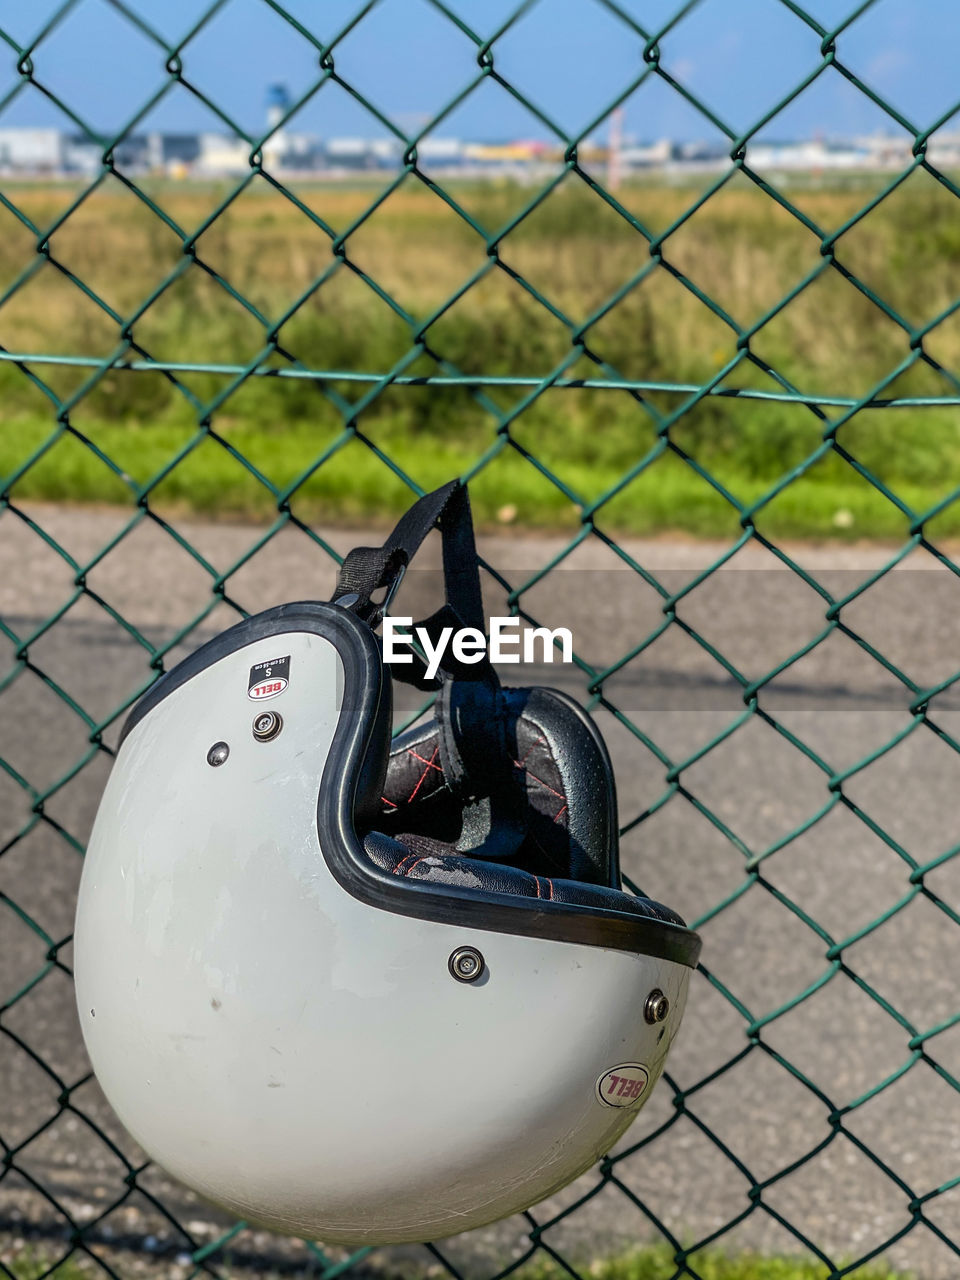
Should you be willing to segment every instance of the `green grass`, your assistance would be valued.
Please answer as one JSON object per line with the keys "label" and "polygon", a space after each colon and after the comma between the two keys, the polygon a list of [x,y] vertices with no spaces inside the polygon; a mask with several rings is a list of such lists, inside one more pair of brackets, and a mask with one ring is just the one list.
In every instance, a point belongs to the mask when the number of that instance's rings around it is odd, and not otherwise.
{"label": "green grass", "polygon": [[[731,1256],[715,1249],[691,1255],[688,1265],[699,1280],[826,1280],[832,1273],[821,1263],[795,1258],[747,1253]],[[671,1280],[677,1270],[672,1251],[665,1245],[647,1247],[604,1260],[577,1264],[578,1272],[587,1280]],[[539,1255],[513,1273],[514,1280],[570,1280],[570,1273],[547,1255]],[[406,1263],[399,1272],[367,1263],[359,1266],[357,1276],[377,1276],[379,1280],[412,1280],[423,1275],[438,1276],[441,1270],[434,1265],[418,1270]],[[32,1252],[8,1262],[15,1280],[34,1280],[50,1267],[52,1261]],[[103,1274],[88,1260],[74,1255],[52,1273],[56,1280],[89,1280],[94,1273]],[[893,1271],[880,1263],[872,1263],[845,1273],[849,1280],[915,1280],[910,1274]],[[249,1272],[232,1270],[228,1259],[217,1268],[223,1275],[239,1280]],[[302,1275],[318,1279],[323,1273],[305,1270]],[[261,1280],[269,1280],[273,1273],[260,1272]],[[165,1264],[157,1263],[157,1275]]]}
{"label": "green grass", "polygon": [[[16,499],[132,505],[146,486],[151,506],[164,511],[224,519],[271,520],[289,487],[306,475],[288,501],[298,518],[315,523],[386,524],[409,505],[410,489],[370,446],[345,434],[337,424],[293,422],[272,429],[244,419],[217,427],[218,439],[204,438],[190,422],[84,421],[78,428],[123,470],[122,478],[81,441],[42,419],[16,416],[0,427],[0,474],[11,475],[52,438],[56,442],[23,473],[10,490]],[[769,537],[874,538],[893,540],[907,537],[909,521],[897,507],[838,458],[829,458],[792,483],[756,515],[756,526]],[[667,451],[595,513],[596,524],[605,531],[647,536],[674,530],[705,537],[733,537],[740,529],[738,512],[687,463]],[[574,531],[580,520],[579,508],[520,453],[508,445],[471,482],[472,500],[479,523]],[[426,490],[469,470],[495,439],[492,432],[423,437],[404,414],[380,422],[369,438],[404,473]],[[577,497],[589,504],[616,487],[628,466],[623,458],[607,456],[577,457],[576,444],[548,437],[537,455]],[[784,474],[774,465],[761,470],[741,453],[708,461],[709,473],[744,506],[761,500]],[[942,483],[922,475],[904,480],[889,456],[876,469],[907,506],[920,513],[932,507],[960,472],[952,461],[953,441],[944,441]],[[953,505],[935,519],[929,530],[940,536],[960,535],[960,507]],[[318,455],[339,443],[324,464],[307,476]],[[247,458],[269,484],[238,462],[231,449]],[[192,440],[198,443],[174,468],[169,464]],[[899,469],[907,475],[916,470],[914,457]],[[644,454],[653,444],[652,437],[641,442]]]}
{"label": "green grass", "polygon": [[[713,1250],[692,1255],[689,1261],[690,1268],[700,1280],[825,1280],[830,1274],[829,1269],[821,1264],[796,1258],[747,1254],[732,1256]],[[591,1280],[671,1280],[677,1270],[672,1251],[666,1246],[653,1246],[606,1260],[599,1261],[580,1268],[583,1275]],[[519,1280],[569,1280],[569,1273],[551,1260],[538,1260],[515,1272]],[[905,1273],[896,1273],[882,1265],[871,1264],[847,1273],[851,1280],[911,1280]]]}
{"label": "green grass", "polygon": [[[266,333],[325,270],[333,273],[279,328],[280,342],[308,368],[384,374],[406,356],[420,327],[431,349],[465,374],[544,378],[571,352],[571,332],[589,317],[588,349],[625,378],[703,385],[736,354],[736,334],[662,266],[607,311],[604,304],[650,259],[642,237],[581,185],[568,181],[501,241],[501,260],[550,300],[554,315],[504,271],[492,270],[447,309],[443,306],[488,259],[482,239],[423,187],[407,183],[364,222],[370,189],[306,186],[297,194],[339,233],[356,224],[345,245],[352,270],[331,258],[330,241],[289,202],[256,181],[197,240],[198,256],[262,312],[267,328],[200,268],[191,266],[140,315],[140,305],[182,260],[182,241],[119,184],[107,182],[50,236],[51,255],[115,310],[112,316],[48,262],[0,307],[0,345],[10,350],[104,358],[121,336],[115,316],[137,315],[132,337],[157,360],[246,365],[263,347]],[[251,378],[212,411],[212,430],[259,469],[305,521],[387,523],[408,503],[408,490],[368,444],[425,488],[470,471],[502,446],[471,487],[482,522],[569,529],[659,444],[654,423],[682,406],[677,394],[653,393],[649,413],[625,391],[552,388],[511,420],[507,444],[497,427],[529,391],[491,387],[483,400],[464,388],[391,387],[363,403],[370,384]],[[907,334],[837,272],[828,270],[778,312],[775,304],[822,261],[817,238],[739,176],[683,224],[697,191],[647,182],[625,186],[622,201],[653,233],[681,224],[663,243],[664,259],[745,328],[769,314],[750,349],[807,394],[862,397],[909,354]],[[807,406],[712,397],[678,418],[669,438],[695,465],[667,453],[596,512],[597,525],[612,533],[730,536],[742,513],[704,480],[704,470],[745,509],[760,501],[818,450],[825,425]],[[903,539],[912,522],[883,489],[919,517],[932,510],[960,480],[960,415],[950,408],[866,410],[838,429],[838,442],[853,461],[829,454],[758,511],[755,524],[770,537]],[[960,297],[960,234],[955,197],[920,172],[837,240],[838,261],[913,326],[921,327]],[[164,473],[227,383],[222,375],[184,374],[179,388],[160,374],[113,371],[81,396],[69,413],[72,424],[142,487]],[[21,476],[20,467],[56,427],[56,406],[21,370],[7,363],[0,368],[0,489],[18,499],[129,504],[140,495],[76,441],[64,440]],[[152,507],[210,517],[270,520],[278,497],[210,439],[149,491]],[[531,197],[527,189],[492,183],[458,187],[457,198],[486,229],[506,226]],[[826,232],[848,223],[871,192],[848,186],[796,193],[803,210]],[[167,183],[152,193],[182,229],[201,226],[224,192],[200,185]],[[12,222],[0,245],[0,288],[36,260],[36,240]],[[960,370],[960,324],[949,317],[924,337],[925,350],[947,370]],[[71,193],[35,184],[15,193],[37,225],[53,223]],[[953,383],[919,364],[883,394],[944,397]],[[70,400],[82,388],[89,370],[34,364],[52,396]],[[756,367],[741,363],[730,380],[737,386],[770,392],[777,384]],[[960,534],[960,512],[950,506],[926,531],[939,536]],[[348,427],[361,434],[297,486]],[[584,356],[567,371],[570,377],[601,377],[602,370]],[[365,274],[409,314],[410,324],[365,283]],[[406,374],[436,374],[436,363],[422,355]]]}

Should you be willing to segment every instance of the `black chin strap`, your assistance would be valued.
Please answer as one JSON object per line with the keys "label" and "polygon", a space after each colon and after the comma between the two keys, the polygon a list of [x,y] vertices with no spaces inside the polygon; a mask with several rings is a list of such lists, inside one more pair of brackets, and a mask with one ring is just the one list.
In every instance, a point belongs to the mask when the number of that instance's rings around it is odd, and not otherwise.
{"label": "black chin strap", "polygon": [[[442,533],[443,567],[447,609],[460,627],[475,627],[485,631],[478,565],[469,501],[466,488],[458,479],[418,500],[404,515],[381,547],[358,547],[349,552],[341,566],[333,601],[347,607],[375,627],[379,621],[406,568],[432,529],[438,524]],[[386,598],[376,603],[372,599],[375,592],[386,589]]]}
{"label": "black chin strap", "polygon": [[[436,710],[441,761],[447,781],[463,800],[463,828],[458,848],[488,859],[509,858],[524,838],[524,804],[513,777],[513,752],[507,740],[505,710],[500,682],[486,653],[478,663],[460,663],[448,645],[441,660],[441,680],[427,679],[425,664],[414,654],[414,663],[396,667],[395,677],[423,689],[441,687]],[[473,627],[486,634],[477,555],[467,489],[458,479],[418,500],[401,519],[382,547],[355,547],[342,563],[333,600],[376,628],[416,551],[437,524],[442,538],[445,604],[431,616],[417,623],[435,644],[443,628]],[[384,596],[376,602],[372,597],[382,590]]]}

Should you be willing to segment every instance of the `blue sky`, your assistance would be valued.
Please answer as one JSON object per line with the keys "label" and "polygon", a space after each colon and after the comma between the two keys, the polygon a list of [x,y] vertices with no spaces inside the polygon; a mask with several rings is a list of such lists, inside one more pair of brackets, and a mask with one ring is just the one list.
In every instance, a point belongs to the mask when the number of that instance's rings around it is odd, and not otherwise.
{"label": "blue sky", "polygon": [[[778,0],[704,0],[662,40],[662,64],[736,131],[746,130],[819,62],[819,39]],[[495,46],[496,68],[570,135],[581,132],[642,69],[640,40],[596,0],[540,0]],[[381,0],[336,50],[336,70],[408,133],[418,130],[477,74],[476,48],[426,0]],[[880,0],[839,38],[838,54],[849,67],[923,129],[960,100],[960,0]],[[82,0],[35,50],[35,74],[96,129],[113,135],[165,79],[162,54],[105,0]],[[317,78],[316,51],[262,0],[230,0],[184,51],[184,74],[252,134],[262,131],[267,85],[280,80],[298,95]],[[848,134],[897,127],[832,69],[763,130],[766,137]],[[486,82],[436,132],[470,139],[549,136],[549,131],[493,82]],[[711,125],[656,76],[625,103],[625,129],[639,138],[716,138]],[[292,126],[324,136],[383,134],[383,128],[340,87],[329,83],[311,101]],[[180,40],[208,5],[202,0],[126,0],[171,43]],[[224,127],[178,85],[140,127],[175,129]],[[322,39],[329,40],[360,7],[358,0],[288,0],[287,9]],[[0,26],[20,44],[30,41],[61,0],[0,0]],[[64,123],[56,109],[33,88],[18,96],[0,116],[0,126]],[[517,5],[517,0],[446,0],[482,36],[490,35]],[[646,29],[655,30],[677,10],[680,0],[618,0]],[[855,0],[805,0],[808,10],[828,28],[838,23],[855,7]],[[0,45],[0,94],[16,83],[15,56]]]}

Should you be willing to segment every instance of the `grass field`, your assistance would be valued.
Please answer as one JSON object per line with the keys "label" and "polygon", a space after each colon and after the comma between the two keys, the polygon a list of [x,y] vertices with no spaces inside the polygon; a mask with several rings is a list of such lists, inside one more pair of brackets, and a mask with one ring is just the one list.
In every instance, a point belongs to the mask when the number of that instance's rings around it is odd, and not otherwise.
{"label": "grass field", "polygon": [[[196,256],[254,305],[258,319],[194,263],[141,314],[142,303],[183,259],[181,238],[112,178],[49,236],[50,260],[0,305],[0,344],[9,351],[105,359],[117,347],[123,319],[138,346],[160,361],[248,365],[263,348],[265,337],[325,270],[331,275],[278,330],[281,346],[307,369],[385,374],[409,353],[418,328],[444,368],[476,376],[544,378],[571,352],[571,335],[651,259],[644,239],[581,184],[567,182],[500,243],[500,259],[550,301],[551,312],[500,268],[492,269],[446,311],[442,304],[488,261],[484,239],[424,187],[409,182],[346,238],[346,261],[337,265],[327,234],[259,179],[196,239]],[[212,373],[111,372],[71,407],[70,426],[116,464],[114,470],[70,432],[57,433],[56,408],[20,367],[0,364],[0,469],[15,497],[130,503],[144,485],[157,509],[267,520],[285,500],[306,521],[387,521],[407,504],[409,490],[377,452],[425,488],[470,470],[490,449],[496,454],[471,487],[481,521],[569,529],[659,443],[655,419],[677,411],[685,397],[663,390],[648,394],[649,413],[627,390],[553,388],[498,431],[530,387],[386,387],[339,379],[251,378],[207,415],[230,378]],[[740,512],[697,473],[706,469],[742,508],[758,501],[816,450],[826,424],[806,405],[712,397],[678,418],[669,437],[697,466],[667,451],[594,513],[597,525],[613,532],[727,535],[739,528]],[[663,242],[664,258],[742,326],[752,326],[822,260],[819,239],[740,175]],[[750,349],[804,394],[862,398],[910,352],[908,335],[836,271],[828,270],[752,336]],[[944,188],[920,171],[837,242],[837,259],[916,329],[960,299],[960,205]],[[566,376],[703,385],[736,354],[736,334],[662,265],[585,331],[585,353]],[[843,449],[915,513],[927,513],[960,483],[960,412],[951,407],[864,410],[838,431]],[[840,455],[832,452],[758,511],[756,526],[772,536],[900,538],[911,520]],[[697,189],[653,182],[624,189],[622,202],[657,235],[696,200]],[[828,233],[844,225],[871,195],[836,183],[790,192],[803,213]],[[532,194],[516,186],[492,183],[454,188],[457,199],[490,232],[508,224]],[[296,195],[341,236],[371,202],[375,189],[312,184]],[[194,233],[226,192],[169,182],[152,191],[176,225]],[[36,257],[36,238],[6,210],[0,210],[0,294]],[[53,224],[76,193],[63,186],[30,185],[5,192],[41,228]],[[955,391],[948,378],[919,363],[883,392],[887,396],[945,396]],[[946,370],[960,373],[960,312],[927,334],[923,348]],[[34,363],[30,369],[62,400],[75,395],[91,369]],[[770,392],[776,385],[761,369],[743,362],[727,384]],[[927,525],[932,536],[960,533],[960,508],[949,506]],[[420,354],[406,375],[436,374],[437,361]],[[394,310],[357,272],[371,278],[397,304]],[[67,271],[93,291],[112,315],[75,284]],[[170,471],[170,462],[193,441],[197,447]],[[25,472],[21,468],[50,440],[51,447]],[[267,368],[292,367],[276,355]]]}
{"label": "grass field", "polygon": [[[789,1258],[748,1254],[732,1257],[716,1250],[692,1255],[688,1263],[699,1280],[828,1280],[830,1273],[825,1265]],[[678,1271],[672,1251],[665,1246],[654,1246],[580,1266],[578,1272],[588,1280],[672,1280]],[[569,1280],[571,1272],[547,1256],[541,1254],[537,1260],[525,1264],[512,1274],[516,1280]],[[33,1280],[46,1274],[54,1260],[32,1253],[9,1261],[13,1280]],[[104,1272],[89,1259],[75,1254],[50,1274],[58,1280],[87,1280]],[[412,1280],[425,1274],[436,1280],[444,1274],[439,1265],[417,1271],[405,1265],[400,1271],[392,1271],[389,1267],[359,1268],[356,1274],[361,1277],[377,1276],[379,1280]],[[880,1264],[869,1264],[846,1273],[845,1280],[915,1280],[905,1273],[892,1271]],[[167,1263],[161,1274],[183,1280],[190,1274],[190,1268]],[[219,1273],[238,1279],[250,1271],[232,1271],[228,1260],[216,1266]],[[304,1277],[321,1275],[319,1271],[309,1270],[298,1274]],[[138,1261],[137,1274],[151,1275]],[[269,1280],[274,1273],[258,1272],[262,1280]]]}

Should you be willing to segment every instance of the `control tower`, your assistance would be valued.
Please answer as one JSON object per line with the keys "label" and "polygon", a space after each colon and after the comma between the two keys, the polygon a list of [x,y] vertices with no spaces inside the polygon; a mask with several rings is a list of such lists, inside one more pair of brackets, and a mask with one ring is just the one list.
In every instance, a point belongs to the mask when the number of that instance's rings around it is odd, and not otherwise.
{"label": "control tower", "polygon": [[[291,104],[291,99],[287,86],[282,83],[274,83],[268,86],[266,96],[266,119],[268,129],[275,130],[283,119]],[[280,162],[288,149],[288,144],[282,128],[271,134],[264,147],[264,158],[268,166]]]}

